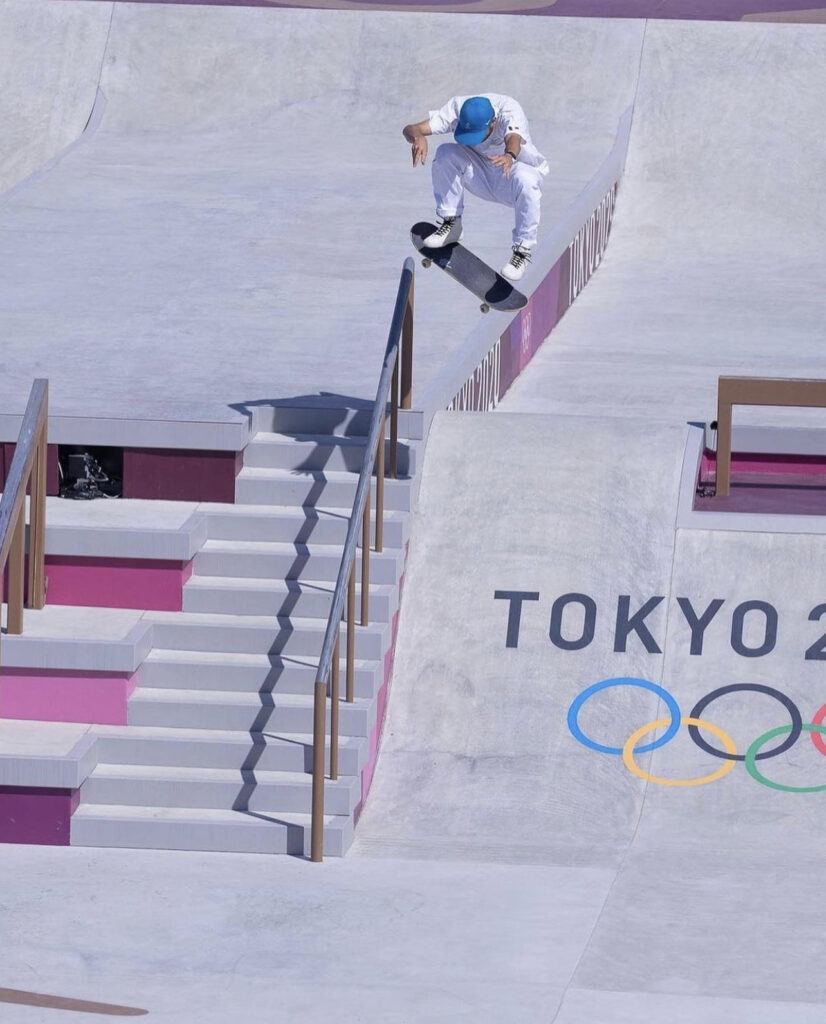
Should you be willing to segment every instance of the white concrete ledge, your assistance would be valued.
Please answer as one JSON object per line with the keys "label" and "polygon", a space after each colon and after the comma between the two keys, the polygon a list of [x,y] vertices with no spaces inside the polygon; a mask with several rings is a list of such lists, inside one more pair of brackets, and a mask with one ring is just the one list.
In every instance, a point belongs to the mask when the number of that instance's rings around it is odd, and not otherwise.
{"label": "white concrete ledge", "polygon": [[86,724],[38,722],[28,721],[0,721],[0,786],[15,786],[74,789],[79,788],[97,764],[95,749],[96,739],[93,726]]}
{"label": "white concrete ledge", "polygon": [[19,668],[127,673],[134,673],[152,648],[152,624],[141,611],[120,609],[55,606],[48,606],[40,611],[27,609],[24,614],[24,634],[19,636],[4,634],[2,638],[2,665],[7,668]]}

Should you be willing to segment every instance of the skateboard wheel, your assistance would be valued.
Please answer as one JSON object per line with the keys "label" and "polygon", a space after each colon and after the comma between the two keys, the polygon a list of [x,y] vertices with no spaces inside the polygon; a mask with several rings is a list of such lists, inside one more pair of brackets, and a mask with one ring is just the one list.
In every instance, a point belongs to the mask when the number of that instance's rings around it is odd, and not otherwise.
{"label": "skateboard wheel", "polygon": [[482,303],[480,307],[480,308],[483,313],[488,313],[490,310],[490,306],[486,303]]}
{"label": "skateboard wheel", "polygon": [[425,269],[426,268],[430,267],[432,263],[432,260],[428,258],[423,258],[422,261],[422,265]]}

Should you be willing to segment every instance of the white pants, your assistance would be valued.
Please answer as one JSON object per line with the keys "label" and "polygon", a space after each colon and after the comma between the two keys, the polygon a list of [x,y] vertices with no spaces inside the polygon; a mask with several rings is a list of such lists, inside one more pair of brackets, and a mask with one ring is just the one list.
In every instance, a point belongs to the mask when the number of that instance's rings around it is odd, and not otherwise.
{"label": "white pants", "polygon": [[455,143],[443,143],[436,151],[432,164],[433,189],[439,217],[462,216],[465,190],[482,199],[513,207],[515,211],[515,224],[512,242],[531,250],[536,246],[541,203],[542,175],[538,169],[522,162],[515,162],[509,177],[502,170],[466,146]]}

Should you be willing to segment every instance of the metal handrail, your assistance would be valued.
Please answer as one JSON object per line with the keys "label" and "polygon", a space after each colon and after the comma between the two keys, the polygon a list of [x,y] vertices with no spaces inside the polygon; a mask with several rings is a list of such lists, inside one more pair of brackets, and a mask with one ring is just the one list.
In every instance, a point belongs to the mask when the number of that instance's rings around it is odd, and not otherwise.
{"label": "metal handrail", "polygon": [[3,577],[7,564],[9,582],[7,628],[8,634],[21,634],[23,629],[25,558],[25,530],[26,490],[30,488],[30,521],[28,575],[28,607],[38,609],[45,605],[45,519],[47,479],[48,380],[38,378],[33,384],[22,422],[11,466],[5,482],[0,500],[0,607],[3,602]]}
{"label": "metal handrail", "polygon": [[407,258],[403,266],[363,459],[318,667],[314,691],[313,767],[311,833],[311,861],[323,860],[323,834],[327,697],[329,685],[331,703],[330,748],[330,779],[336,779],[338,774],[338,731],[340,655],[340,634],[346,592],[347,598],[346,702],[354,701],[355,579],[356,549],[360,531],[362,540],[361,625],[369,623],[370,495],[372,474],[376,470],[376,504],[375,551],[382,551],[383,531],[386,421],[388,397],[390,401],[390,475],[396,478],[398,462],[398,408],[410,409],[412,396],[413,307],[414,303],[414,266],[412,258]]}
{"label": "metal handrail", "polygon": [[717,442],[716,469],[716,497],[728,496],[730,492],[732,444],[732,415],[734,406],[740,405],[812,408],[826,408],[826,381],[814,379],[729,377],[721,376],[718,380]]}

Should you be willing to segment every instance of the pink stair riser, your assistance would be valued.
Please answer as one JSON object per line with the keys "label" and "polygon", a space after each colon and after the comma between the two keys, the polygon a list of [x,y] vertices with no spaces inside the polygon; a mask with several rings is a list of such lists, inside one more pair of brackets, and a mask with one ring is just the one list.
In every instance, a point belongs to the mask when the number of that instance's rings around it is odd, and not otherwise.
{"label": "pink stair riser", "polygon": [[70,820],[79,803],[80,790],[0,786],[0,843],[66,846],[70,845]]}
{"label": "pink stair riser", "polygon": [[192,562],[184,562],[141,559],[120,559],[68,557],[51,555],[46,557],[47,603],[60,605],[123,608],[147,610],[180,611],[183,605],[183,586],[192,574]]}
{"label": "pink stair riser", "polygon": [[[362,770],[361,798],[355,812],[354,819],[357,823],[369,793],[376,767],[380,745],[393,667],[400,612],[400,606],[394,616],[392,626],[392,637],[391,644],[385,656],[384,677],[382,686],[377,696],[377,710],[376,721],[370,737],[370,743],[368,760]],[[400,605],[404,582],[404,575],[399,581],[399,591]]]}
{"label": "pink stair riser", "polygon": [[133,675],[71,671],[2,668],[0,672],[0,718],[22,720],[123,725],[127,724],[127,701],[137,684]]}

